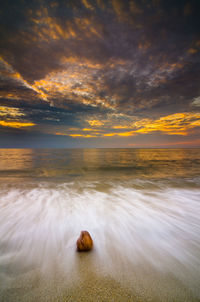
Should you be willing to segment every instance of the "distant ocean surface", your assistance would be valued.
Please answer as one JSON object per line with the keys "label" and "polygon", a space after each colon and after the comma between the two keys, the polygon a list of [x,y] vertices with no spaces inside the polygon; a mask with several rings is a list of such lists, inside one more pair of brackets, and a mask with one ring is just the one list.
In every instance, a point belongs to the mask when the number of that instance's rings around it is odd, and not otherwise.
{"label": "distant ocean surface", "polygon": [[[200,149],[0,149],[0,301],[10,302],[37,301],[146,301],[200,301]],[[94,250],[86,254],[76,253],[76,242],[81,230],[89,230],[94,242]]]}

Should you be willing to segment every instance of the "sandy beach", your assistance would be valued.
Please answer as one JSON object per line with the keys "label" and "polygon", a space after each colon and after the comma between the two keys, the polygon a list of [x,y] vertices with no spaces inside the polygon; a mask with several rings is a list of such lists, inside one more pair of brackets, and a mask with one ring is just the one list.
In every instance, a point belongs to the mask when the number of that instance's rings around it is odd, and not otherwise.
{"label": "sandy beach", "polygon": [[[41,270],[26,273],[12,283],[10,283],[10,287],[1,292],[1,302],[28,302],[39,301],[43,302],[48,301],[69,302],[73,301],[82,302],[88,301],[89,302],[97,301],[102,302],[106,301],[115,302],[158,302],[162,301],[191,302],[195,302],[199,301],[196,296],[191,293],[184,284],[172,275],[157,272],[151,268],[143,267],[143,270],[139,267],[132,268],[124,274],[118,271],[118,276],[107,275],[102,271],[100,267],[96,267],[96,272],[92,261],[95,261],[95,251],[88,253],[77,253],[77,262],[76,273],[67,278],[59,272],[53,274],[55,275],[42,275]],[[196,289],[194,289],[198,295],[198,280],[196,280]]]}
{"label": "sandy beach", "polygon": [[[3,153],[5,160],[0,186],[0,302],[47,302],[51,301],[96,302],[129,302],[197,302],[200,298],[199,286],[200,274],[199,268],[200,262],[199,214],[200,209],[199,172],[199,152],[179,150],[141,150],[137,151],[123,150],[102,150],[88,151],[88,157],[82,157],[85,151],[79,150],[74,158],[74,151],[37,151],[30,150],[17,152],[7,151]],[[87,230],[93,239],[94,247],[90,252],[76,252],[76,242],[82,230]],[[17,162],[14,170],[12,162]],[[6,157],[13,159],[9,163]]]}

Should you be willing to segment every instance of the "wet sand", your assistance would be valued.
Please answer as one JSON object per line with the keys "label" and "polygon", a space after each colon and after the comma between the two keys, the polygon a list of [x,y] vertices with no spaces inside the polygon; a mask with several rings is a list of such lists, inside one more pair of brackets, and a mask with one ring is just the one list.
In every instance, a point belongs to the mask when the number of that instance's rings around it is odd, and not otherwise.
{"label": "wet sand", "polygon": [[[92,302],[96,301],[103,302],[166,302],[170,302],[174,301],[179,302],[195,302],[200,301],[186,286],[172,275],[156,271],[151,267],[146,266],[127,269],[126,272],[118,271],[118,276],[113,273],[114,277],[105,273],[98,265],[95,267],[94,263],[96,255],[95,251],[84,253],[77,253],[75,250],[76,256],[76,271],[70,276],[64,276],[61,271],[56,271],[52,276],[50,271],[48,275],[42,273],[39,269],[29,272],[21,274],[15,281],[10,283],[7,289],[2,290],[0,294],[0,302],[31,302],[35,301],[42,302]],[[198,293],[198,279],[196,290]]]}

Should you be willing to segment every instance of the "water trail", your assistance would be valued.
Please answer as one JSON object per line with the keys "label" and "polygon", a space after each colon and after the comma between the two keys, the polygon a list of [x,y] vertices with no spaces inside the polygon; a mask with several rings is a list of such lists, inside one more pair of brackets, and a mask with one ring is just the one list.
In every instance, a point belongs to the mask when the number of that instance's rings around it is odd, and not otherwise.
{"label": "water trail", "polygon": [[198,269],[200,265],[199,255],[200,251],[200,224],[199,220],[200,204],[200,191],[196,189],[170,188],[151,190],[140,190],[130,187],[112,185],[108,190],[100,191],[90,184],[85,183],[79,188],[71,184],[52,185],[48,184],[26,189],[18,188],[1,191],[0,202],[1,219],[0,224],[0,253],[1,279],[6,287],[6,281],[16,277],[21,274],[33,270],[39,270],[43,275],[58,272],[66,277],[78,274],[77,257],[75,244],[81,230],[87,229],[92,235],[95,247],[90,265],[97,268],[100,274],[105,273],[109,274],[116,279],[120,272],[126,276],[137,267],[143,268],[147,265],[158,271],[171,274],[186,284],[192,287],[200,276]]}

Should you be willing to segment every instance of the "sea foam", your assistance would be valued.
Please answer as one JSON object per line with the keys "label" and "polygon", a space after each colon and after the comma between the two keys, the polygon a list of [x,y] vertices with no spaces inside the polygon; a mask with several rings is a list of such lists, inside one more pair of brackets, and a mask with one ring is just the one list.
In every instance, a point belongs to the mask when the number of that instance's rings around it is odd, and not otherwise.
{"label": "sea foam", "polygon": [[72,183],[64,183],[62,184],[42,184],[35,187],[2,189],[0,196],[0,210],[1,214],[0,227],[0,252],[1,279],[5,280],[12,276],[16,277],[21,273],[34,269],[38,269],[44,274],[56,271],[66,275],[77,273],[77,263],[76,242],[81,230],[89,231],[94,241],[93,264],[101,272],[111,274],[113,278],[121,272],[125,275],[135,267],[149,265],[156,270],[172,274],[183,282],[187,283],[188,279],[199,278],[200,257],[200,224],[199,220],[200,204],[200,191],[196,189],[190,189],[167,187],[154,190],[142,190],[127,186],[113,184],[105,190],[97,190],[96,184],[86,183],[76,185]]}

